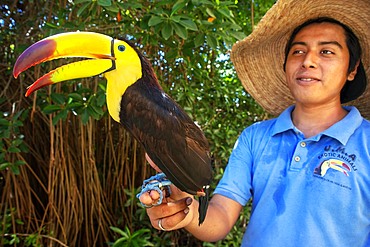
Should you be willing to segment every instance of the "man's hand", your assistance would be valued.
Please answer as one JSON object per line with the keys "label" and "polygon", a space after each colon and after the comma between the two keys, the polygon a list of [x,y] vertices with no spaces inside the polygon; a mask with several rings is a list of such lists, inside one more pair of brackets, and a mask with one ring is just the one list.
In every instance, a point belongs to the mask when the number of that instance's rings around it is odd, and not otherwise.
{"label": "man's hand", "polygon": [[[157,206],[150,207],[150,206],[155,205],[158,200],[160,196],[158,192],[153,190],[143,194],[138,199],[144,204],[145,204],[151,208],[147,208],[147,213],[150,219],[151,223],[153,227],[160,230],[159,222],[161,223],[162,229],[168,230],[172,230],[182,228],[188,225],[194,218],[198,213],[198,203],[193,196],[187,193],[181,191],[175,186],[171,184],[171,193],[170,197],[166,197],[165,192],[167,191],[163,191],[164,197],[162,204]],[[146,158],[149,163],[157,172],[161,172],[151,159],[146,154]]]}

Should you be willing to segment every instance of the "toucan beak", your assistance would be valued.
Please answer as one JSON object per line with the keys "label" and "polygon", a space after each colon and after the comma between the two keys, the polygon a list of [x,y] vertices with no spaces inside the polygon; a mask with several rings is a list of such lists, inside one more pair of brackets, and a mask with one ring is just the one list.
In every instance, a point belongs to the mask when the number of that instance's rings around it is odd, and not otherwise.
{"label": "toucan beak", "polygon": [[106,35],[89,32],[69,32],[48,37],[34,44],[28,48],[18,57],[13,70],[14,77],[17,78],[20,73],[31,67],[46,61],[60,58],[75,57],[92,58],[90,59],[76,62],[64,65],[53,70],[41,77],[30,86],[26,92],[26,96],[42,87],[67,80],[95,76],[106,72],[115,69],[115,58],[113,52],[113,45],[114,39]]}

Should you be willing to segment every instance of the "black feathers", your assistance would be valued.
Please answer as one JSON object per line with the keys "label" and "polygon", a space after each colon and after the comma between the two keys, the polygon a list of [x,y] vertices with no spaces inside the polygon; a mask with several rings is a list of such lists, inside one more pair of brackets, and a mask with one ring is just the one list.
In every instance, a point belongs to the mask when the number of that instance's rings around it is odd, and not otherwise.
{"label": "black feathers", "polygon": [[120,115],[121,124],[143,145],[147,153],[157,166],[163,171],[170,181],[174,184],[181,190],[194,195],[206,188],[206,196],[199,198],[200,205],[199,210],[199,223],[202,223],[205,217],[208,204],[209,189],[209,185],[212,179],[211,157],[210,159],[208,142],[203,133],[200,129],[176,102],[175,102],[161,89],[149,63],[141,54],[143,77],[128,88],[122,97]]}

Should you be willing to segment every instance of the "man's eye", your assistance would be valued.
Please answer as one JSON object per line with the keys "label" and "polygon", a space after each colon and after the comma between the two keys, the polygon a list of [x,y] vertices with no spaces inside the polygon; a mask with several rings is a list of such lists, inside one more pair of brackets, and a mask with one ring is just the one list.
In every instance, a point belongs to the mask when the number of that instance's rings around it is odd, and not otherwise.
{"label": "man's eye", "polygon": [[291,53],[294,54],[303,54],[304,53],[303,50],[295,50]]}
{"label": "man's eye", "polygon": [[334,54],[332,51],[328,50],[324,50],[320,53],[325,54]]}

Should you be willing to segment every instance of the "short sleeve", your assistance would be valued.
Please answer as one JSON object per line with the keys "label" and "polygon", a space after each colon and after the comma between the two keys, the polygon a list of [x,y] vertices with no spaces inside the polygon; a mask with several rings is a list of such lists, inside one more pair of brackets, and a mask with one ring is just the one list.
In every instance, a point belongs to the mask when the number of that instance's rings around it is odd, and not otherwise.
{"label": "short sleeve", "polygon": [[247,128],[241,134],[236,142],[223,176],[216,188],[213,194],[219,194],[229,198],[237,202],[243,206],[245,206],[250,198],[252,194],[251,189],[252,188],[251,183],[251,169],[253,161],[251,152],[249,136],[251,136],[247,133],[251,130]]}

